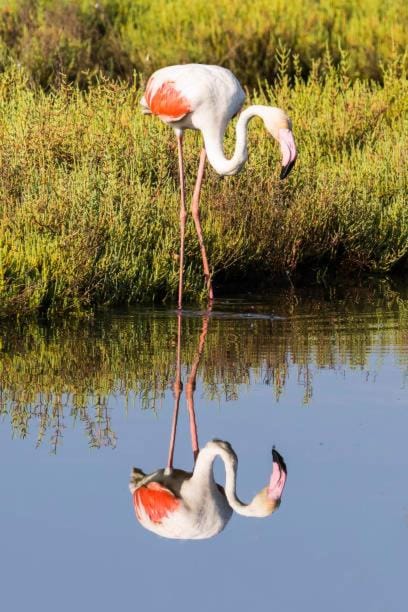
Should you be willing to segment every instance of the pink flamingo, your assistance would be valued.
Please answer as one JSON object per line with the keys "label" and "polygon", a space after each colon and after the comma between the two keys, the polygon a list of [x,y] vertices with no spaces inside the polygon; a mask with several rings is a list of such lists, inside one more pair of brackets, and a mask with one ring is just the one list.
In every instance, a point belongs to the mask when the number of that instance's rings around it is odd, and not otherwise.
{"label": "pink flamingo", "polygon": [[[163,537],[178,539],[203,539],[212,537],[222,531],[231,517],[233,510],[242,515],[252,517],[266,517],[279,507],[287,472],[285,463],[281,455],[274,449],[272,450],[273,466],[269,484],[260,491],[249,504],[241,503],[236,494],[237,456],[228,442],[217,440],[211,440],[199,451],[194,406],[194,392],[196,375],[208,328],[208,317],[204,317],[198,350],[186,386],[186,390],[193,454],[195,465],[192,473],[173,468],[173,461],[179,403],[182,390],[180,349],[181,341],[181,317],[179,314],[178,322],[177,365],[174,389],[175,397],[173,420],[167,467],[156,471],[148,475],[138,468],[133,468],[129,485],[133,500],[136,516],[143,527]],[[213,462],[219,456],[225,464],[226,480],[225,489],[215,482],[213,471]]]}
{"label": "pink flamingo", "polygon": [[282,109],[259,105],[251,106],[241,113],[236,126],[236,147],[231,159],[226,159],[223,148],[223,140],[226,128],[229,122],[239,111],[244,103],[245,95],[240,83],[229,70],[219,66],[196,64],[169,66],[156,71],[149,79],[141,104],[144,113],[156,115],[175,130],[177,140],[181,196],[180,215],[180,243],[178,309],[182,309],[183,268],[186,213],[182,143],[184,130],[188,128],[201,131],[204,141],[204,147],[201,152],[197,177],[192,200],[191,210],[200,246],[204,272],[210,303],[214,297],[209,266],[200,221],[199,204],[206,157],[219,175],[234,175],[240,171],[248,158],[247,145],[247,126],[250,119],[255,116],[261,117],[267,130],[280,144],[282,155],[282,163],[281,180],[287,176],[295,164],[297,153],[290,120]]}
{"label": "pink flamingo", "polygon": [[[282,456],[274,449],[272,450],[273,468],[269,484],[258,493],[248,505],[237,499],[236,488],[237,456],[228,442],[217,440],[211,440],[199,452],[193,473],[171,468],[161,469],[151,474],[147,475],[134,467],[129,487],[132,494],[137,518],[145,528],[163,537],[177,539],[203,539],[213,537],[223,530],[231,517],[233,510],[239,514],[250,517],[266,517],[279,507],[282,494],[286,479],[286,467]],[[225,464],[226,480],[225,489],[215,482],[213,471],[213,461],[219,456]]]}

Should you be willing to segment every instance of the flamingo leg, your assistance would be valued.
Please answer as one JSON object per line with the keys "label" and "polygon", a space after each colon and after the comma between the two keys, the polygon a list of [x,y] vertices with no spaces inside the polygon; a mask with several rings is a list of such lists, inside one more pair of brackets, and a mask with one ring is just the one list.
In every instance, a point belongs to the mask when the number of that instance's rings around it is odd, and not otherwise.
{"label": "flamingo leg", "polygon": [[174,404],[172,424],[168,458],[166,471],[171,471],[173,468],[174,451],[178,418],[180,399],[182,393],[183,385],[181,379],[181,340],[182,320],[181,313],[178,313],[177,344],[176,372],[176,376],[173,388],[174,396]]}
{"label": "flamingo leg", "polygon": [[212,302],[214,298],[213,290],[207,256],[203,238],[203,235],[200,221],[199,206],[202,182],[204,174],[206,157],[206,152],[204,147],[201,152],[198,172],[191,205],[191,210],[195,225],[201,252],[204,274],[210,302]]}
{"label": "flamingo leg", "polygon": [[183,151],[182,146],[183,138],[182,133],[177,133],[178,156],[179,166],[180,192],[181,199],[180,204],[180,243],[179,266],[179,276],[178,299],[178,309],[181,310],[182,308],[183,276],[184,258],[185,225],[187,213],[185,203],[185,191],[184,172]]}
{"label": "flamingo leg", "polygon": [[196,461],[199,453],[199,446],[195,413],[194,396],[196,385],[196,376],[204,346],[208,328],[209,319],[208,316],[203,318],[203,323],[197,352],[194,359],[189,377],[186,384],[186,399],[189,416],[191,440],[194,462]]}

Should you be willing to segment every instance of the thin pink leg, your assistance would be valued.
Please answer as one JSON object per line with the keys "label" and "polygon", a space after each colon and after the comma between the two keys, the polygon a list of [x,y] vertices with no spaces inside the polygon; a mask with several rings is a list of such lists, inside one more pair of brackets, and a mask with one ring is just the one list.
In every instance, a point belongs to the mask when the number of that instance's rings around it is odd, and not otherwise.
{"label": "thin pink leg", "polygon": [[214,298],[210,272],[203,237],[200,220],[199,207],[201,188],[204,174],[206,157],[206,153],[205,149],[202,149],[200,157],[199,167],[195,186],[192,201],[191,210],[195,225],[201,251],[204,274],[208,291],[208,296],[211,303]]}
{"label": "thin pink leg", "polygon": [[177,135],[179,169],[180,189],[181,200],[180,205],[180,245],[179,268],[179,278],[178,301],[178,309],[181,310],[182,308],[183,276],[184,256],[185,227],[186,217],[187,215],[185,203],[185,195],[184,172],[183,154],[182,145],[183,137],[181,133]]}
{"label": "thin pink leg", "polygon": [[167,466],[167,470],[172,470],[173,466],[174,453],[176,434],[179,409],[180,399],[183,387],[181,379],[181,338],[182,322],[181,313],[178,313],[177,347],[176,370],[176,377],[173,389],[174,393],[174,404],[172,425]]}
{"label": "thin pink leg", "polygon": [[190,432],[194,462],[196,461],[199,451],[199,447],[197,429],[195,414],[194,397],[194,393],[196,385],[196,376],[204,346],[208,328],[209,318],[204,316],[203,320],[202,331],[200,337],[198,349],[192,365],[191,371],[186,384],[186,396],[190,425]]}

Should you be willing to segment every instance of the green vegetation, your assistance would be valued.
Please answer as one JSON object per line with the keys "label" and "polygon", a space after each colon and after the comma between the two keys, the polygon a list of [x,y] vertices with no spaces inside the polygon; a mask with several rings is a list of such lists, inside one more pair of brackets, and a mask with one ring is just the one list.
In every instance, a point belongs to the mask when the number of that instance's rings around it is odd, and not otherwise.
{"label": "green vegetation", "polygon": [[[406,267],[408,250],[407,167],[408,133],[408,92],[407,69],[408,11],[405,0],[337,0],[333,1],[227,0],[188,2],[184,0],[108,0],[102,1],[0,0],[0,316],[40,311],[76,313],[93,306],[168,299],[175,297],[177,280],[179,190],[174,133],[157,119],[142,116],[137,107],[147,75],[161,65],[191,61],[218,63],[231,68],[250,89],[248,101],[283,106],[292,116],[300,159],[288,181],[278,182],[278,149],[255,121],[250,128],[250,161],[240,176],[220,180],[211,169],[207,173],[203,196],[203,227],[216,283],[225,286],[243,278],[253,286],[299,275],[305,270],[319,280],[331,271],[385,274]],[[186,297],[197,298],[203,288],[199,250],[190,219],[187,234]],[[199,135],[189,133],[185,145],[189,194],[198,162]],[[235,135],[230,128],[225,149],[231,151]]]}
{"label": "green vegetation", "polygon": [[[28,87],[24,71],[16,68],[0,75],[0,289],[2,314],[39,310],[70,311],[93,305],[156,300],[175,296],[177,285],[179,235],[178,224],[179,196],[175,139],[172,131],[157,118],[140,115],[137,107],[141,92],[137,84],[127,85],[103,81],[84,92],[65,84],[51,95]],[[263,126],[253,122],[250,131],[250,161],[240,175],[222,180],[210,169],[207,173],[203,195],[203,227],[213,270],[222,273],[222,283],[252,274],[252,282],[294,273],[308,266],[322,275],[331,264],[342,270],[386,273],[406,260],[408,251],[407,166],[408,136],[408,81],[400,66],[384,74],[385,86],[361,81],[350,83],[344,66],[337,70],[328,65],[325,76],[311,75],[306,83],[299,78],[291,88],[283,71],[274,87],[266,85],[254,92],[251,101],[277,105],[287,109],[293,120],[300,153],[298,166],[286,182],[278,181],[279,152],[276,144],[266,137]],[[186,296],[197,296],[203,288],[200,255],[191,218],[187,234]],[[198,134],[188,133],[185,147],[189,194],[192,189],[200,144]],[[231,128],[226,148],[230,149],[236,139]]]}
{"label": "green vegetation", "polygon": [[[282,45],[298,55],[302,76],[308,76],[315,60],[320,61],[327,50],[336,64],[341,63],[341,50],[348,51],[350,59],[350,76],[381,80],[384,66],[388,67],[407,50],[408,12],[406,0],[295,0],[291,2],[278,0],[105,0],[0,0],[0,65],[7,66],[10,60],[17,61],[28,70],[30,80],[43,86],[60,85],[64,74],[70,80],[85,85],[100,71],[111,77],[131,78],[134,70],[147,74],[164,65],[189,62],[220,64],[230,68],[247,85],[254,86],[263,78],[271,80],[279,70],[275,52]],[[289,70],[294,73],[293,63]]]}
{"label": "green vegetation", "polygon": [[[92,446],[113,445],[115,441],[112,407],[113,397],[124,396],[128,411],[136,407],[160,411],[165,392],[170,389],[175,376],[177,319],[161,312],[142,313],[132,310],[125,315],[79,321],[74,319],[56,320],[49,326],[30,321],[0,323],[0,415],[10,424],[13,434],[24,437],[30,435],[40,443],[44,440],[55,451],[67,425],[72,423],[84,429]],[[294,291],[290,290],[275,292],[269,304],[252,302],[250,312],[291,316],[273,320],[266,318],[210,318],[199,374],[204,390],[204,398],[200,388],[196,396],[197,418],[208,407],[206,398],[218,398],[223,404],[240,396],[240,386],[256,382],[271,386],[271,410],[291,378],[298,381],[305,405],[313,395],[313,378],[317,368],[330,368],[343,373],[348,368],[359,370],[364,378],[369,377],[374,382],[388,347],[392,347],[392,356],[403,380],[408,374],[408,297],[384,283],[374,288]],[[186,369],[190,368],[198,349],[202,318],[184,317],[182,337],[183,382],[187,380]],[[245,310],[245,305],[239,304],[239,311]],[[234,410],[233,401],[227,409]]]}

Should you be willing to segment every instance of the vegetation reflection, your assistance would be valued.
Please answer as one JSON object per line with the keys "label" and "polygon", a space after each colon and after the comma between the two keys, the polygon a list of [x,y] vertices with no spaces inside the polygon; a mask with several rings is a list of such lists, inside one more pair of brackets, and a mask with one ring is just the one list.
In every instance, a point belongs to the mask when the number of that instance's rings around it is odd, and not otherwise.
{"label": "vegetation reflection", "polygon": [[[0,411],[3,416],[3,427],[10,422],[13,435],[19,436],[36,435],[38,445],[46,437],[51,439],[52,450],[56,451],[68,422],[82,424],[92,447],[114,446],[116,441],[111,422],[112,397],[119,395],[124,397],[127,410],[136,405],[159,412],[165,392],[174,384],[174,351],[177,335],[177,319],[174,313],[163,312],[132,311],[121,315],[111,315],[91,320],[55,322],[51,325],[34,322],[0,326]],[[383,290],[342,290],[299,293],[291,290],[276,293],[269,303],[238,303],[239,312],[249,312],[248,316],[238,315],[234,303],[219,303],[214,309],[204,351],[205,355],[200,375],[203,392],[207,398],[225,402],[238,398],[241,386],[259,382],[270,386],[273,399],[278,400],[291,376],[305,389],[303,402],[308,403],[313,393],[313,375],[317,368],[347,369],[356,368],[367,371],[374,366],[368,359],[375,352],[378,370],[385,352],[391,351],[403,376],[407,369],[408,323],[408,300],[406,295],[387,288]],[[197,338],[202,322],[200,317],[185,317],[182,343],[183,367],[194,362]]]}

